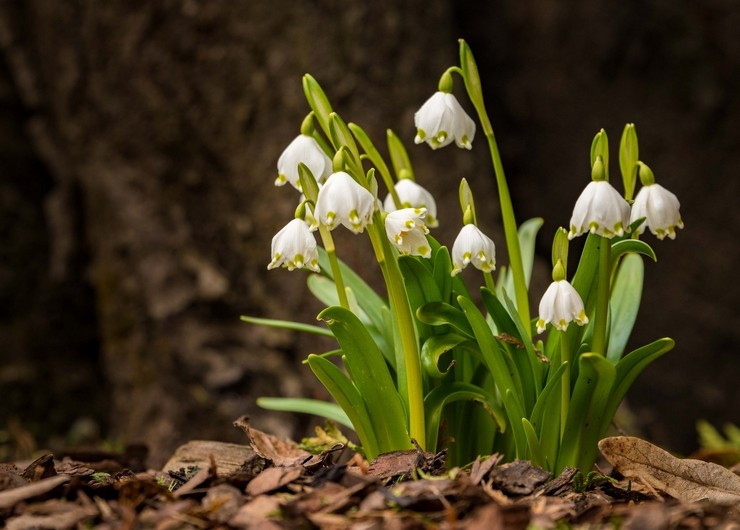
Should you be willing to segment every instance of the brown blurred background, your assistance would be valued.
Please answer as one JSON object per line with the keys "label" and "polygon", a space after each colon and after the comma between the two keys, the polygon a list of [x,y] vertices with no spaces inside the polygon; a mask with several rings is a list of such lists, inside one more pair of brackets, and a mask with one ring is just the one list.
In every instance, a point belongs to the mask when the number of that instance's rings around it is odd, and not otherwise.
{"label": "brown blurred background", "polygon": [[[588,178],[588,151],[594,132],[606,127],[614,153],[625,122],[636,122],[642,159],[652,167],[659,182],[679,195],[686,227],[675,241],[656,242],[659,263],[647,265],[647,287],[633,345],[668,335],[677,339],[677,348],[642,375],[627,398],[638,428],[649,438],[673,450],[689,452],[696,448],[695,420],[740,422],[740,328],[738,268],[740,131],[740,9],[734,1],[563,2],[524,0],[470,2],[409,0],[398,2],[176,0],[134,1],[0,0],[0,432],[29,433],[39,445],[91,443],[102,439],[149,443],[155,465],[178,443],[191,438],[243,439],[230,423],[245,412],[262,428],[290,436],[304,431],[309,420],[257,410],[254,400],[260,395],[321,396],[317,385],[300,361],[313,347],[300,337],[240,324],[239,314],[311,320],[319,308],[304,288],[304,272],[266,271],[271,236],[291,217],[297,195],[289,188],[274,189],[275,162],[307,113],[300,82],[305,71],[315,75],[344,119],[360,123],[379,146],[389,126],[406,141],[419,180],[439,198],[442,226],[435,235],[449,245],[461,222],[455,201],[458,180],[466,176],[477,194],[482,225],[499,241],[499,263],[506,263],[492,175],[484,143],[478,139],[471,154],[452,147],[436,152],[413,144],[413,112],[434,91],[440,74],[456,61],[458,36],[468,39],[476,56],[520,221],[538,215],[547,219],[538,244],[537,282],[545,288],[551,234],[569,221],[570,209]],[[343,245],[340,255],[360,267],[368,254]]]}

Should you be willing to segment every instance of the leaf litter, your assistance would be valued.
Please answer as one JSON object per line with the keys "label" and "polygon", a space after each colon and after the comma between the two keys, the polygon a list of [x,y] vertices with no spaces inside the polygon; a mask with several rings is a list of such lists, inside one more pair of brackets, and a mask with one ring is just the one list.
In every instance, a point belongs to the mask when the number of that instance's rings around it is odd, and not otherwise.
{"label": "leaf litter", "polygon": [[600,444],[606,458],[623,477],[619,480],[593,473],[584,478],[568,467],[556,477],[524,460],[502,464],[499,455],[481,457],[464,469],[445,469],[445,452],[435,454],[416,449],[383,454],[371,462],[326,435],[333,430],[319,430],[322,450],[316,455],[293,442],[254,429],[244,417],[234,423],[249,436],[249,446],[212,441],[191,441],[178,448],[162,470],[144,470],[138,461],[126,462],[123,454],[115,472],[114,459],[87,462],[44,455],[28,465],[0,464],[0,525],[11,530],[84,528],[159,529],[181,528],[270,529],[290,528],[363,529],[369,528],[512,529],[543,528],[737,528],[740,523],[740,502],[732,502],[739,477],[725,468],[707,467],[697,460],[681,460],[644,441],[627,437],[607,438]]}

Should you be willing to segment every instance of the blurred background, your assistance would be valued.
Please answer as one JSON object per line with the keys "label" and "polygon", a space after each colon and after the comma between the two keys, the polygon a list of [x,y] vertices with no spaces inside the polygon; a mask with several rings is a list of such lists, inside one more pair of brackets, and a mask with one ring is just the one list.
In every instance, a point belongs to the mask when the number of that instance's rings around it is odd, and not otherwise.
{"label": "blurred background", "polygon": [[[546,218],[539,240],[533,304],[547,285],[551,236],[559,225],[567,226],[574,201],[589,179],[588,152],[594,133],[605,127],[615,153],[624,123],[636,123],[642,160],[652,167],[658,181],[678,195],[686,227],[673,242],[646,237],[659,254],[658,264],[646,263],[646,293],[632,342],[635,347],[662,336],[674,336],[678,347],[641,375],[627,398],[634,430],[671,450],[688,453],[697,448],[695,421],[704,418],[716,426],[740,421],[740,326],[738,269],[740,128],[740,9],[734,0],[583,2],[500,0],[493,2],[296,0],[292,2],[212,0],[106,1],[0,0],[0,443],[6,457],[41,446],[142,442],[150,446],[152,465],[160,464],[180,441],[198,438],[244,441],[231,421],[247,413],[259,429],[299,437],[315,420],[259,410],[254,401],[259,395],[324,396],[307,368],[299,362],[314,346],[302,337],[241,324],[240,314],[311,321],[320,308],[305,290],[305,272],[266,271],[272,235],[290,219],[297,200],[294,190],[273,187],[279,153],[297,134],[306,110],[300,76],[309,71],[323,86],[342,118],[360,124],[380,146],[389,127],[406,141],[418,180],[437,196],[441,221],[436,237],[449,246],[462,223],[455,198],[460,177],[467,177],[476,195],[481,225],[499,244],[499,265],[506,261],[495,187],[485,144],[479,138],[471,152],[413,146],[413,113],[436,89],[440,74],[457,60],[457,38],[466,38],[475,53],[520,222],[535,215]],[[343,238],[339,256],[362,269],[370,252],[357,239]]]}

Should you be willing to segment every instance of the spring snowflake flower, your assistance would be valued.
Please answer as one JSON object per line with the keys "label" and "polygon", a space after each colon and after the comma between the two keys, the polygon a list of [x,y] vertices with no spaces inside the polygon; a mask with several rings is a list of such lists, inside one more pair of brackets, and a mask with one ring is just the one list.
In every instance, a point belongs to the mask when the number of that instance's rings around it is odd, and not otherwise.
{"label": "spring snowflake flower", "polygon": [[288,182],[297,189],[301,190],[298,167],[300,163],[306,164],[317,181],[321,182],[329,176],[332,170],[332,161],[323,151],[316,140],[311,136],[300,134],[288,145],[280,156],[277,163],[278,176],[275,182],[275,186],[281,186]]}
{"label": "spring snowflake flower", "polygon": [[[431,194],[424,188],[411,179],[405,178],[398,181],[394,187],[403,207],[418,208],[425,208],[427,213],[424,222],[427,227],[433,228],[438,226],[436,202]],[[397,209],[390,193],[386,198],[383,205],[386,212],[392,212]]]}
{"label": "spring snowflake flower", "polygon": [[387,235],[391,242],[394,244],[401,254],[416,256],[427,258],[431,257],[431,248],[426,238],[429,231],[424,222],[427,216],[427,210],[424,208],[404,208],[388,213],[385,219],[385,226]]}
{"label": "spring snowflake flower", "polygon": [[542,333],[546,328],[546,324],[551,323],[559,330],[565,331],[572,320],[581,325],[585,325],[588,321],[581,297],[568,281],[561,280],[552,282],[541,299],[539,306],[539,317],[536,324],[537,333]]}
{"label": "spring snowflake flower", "polygon": [[637,229],[637,233],[641,235],[647,226],[653,234],[662,240],[667,236],[671,239],[676,239],[676,228],[683,228],[683,222],[679,213],[680,204],[675,194],[656,183],[652,183],[641,188],[636,197],[631,212],[630,223],[642,218],[646,219]]}
{"label": "spring snowflake flower", "polygon": [[444,92],[438,91],[426,101],[415,114],[414,119],[417,132],[415,139],[416,144],[427,142],[434,149],[446,146],[454,140],[458,147],[471,149],[476,129],[475,122],[469,117],[453,94]]}
{"label": "spring snowflake flower", "polygon": [[629,226],[630,210],[629,205],[614,187],[608,181],[590,181],[576,202],[570,222],[570,230],[567,238],[571,239],[588,231],[610,239],[616,235],[620,236],[624,233],[624,229]]}
{"label": "spring snowflake flower", "polygon": [[377,200],[373,194],[358,183],[347,172],[336,172],[331,175],[319,191],[316,206],[314,210],[315,223],[314,227],[320,223],[332,230],[340,223],[356,234],[364,231],[365,226],[371,223]]}
{"label": "spring snowflake flower", "polygon": [[273,237],[271,247],[272,261],[267,265],[268,270],[281,266],[286,268],[290,271],[304,267],[319,273],[317,243],[307,223],[301,219],[296,218],[291,221]]}
{"label": "spring snowflake flower", "polygon": [[461,272],[468,264],[472,263],[474,267],[484,272],[492,272],[495,268],[495,243],[487,236],[474,224],[465,224],[459,233],[453,245],[451,256],[453,264],[452,277]]}

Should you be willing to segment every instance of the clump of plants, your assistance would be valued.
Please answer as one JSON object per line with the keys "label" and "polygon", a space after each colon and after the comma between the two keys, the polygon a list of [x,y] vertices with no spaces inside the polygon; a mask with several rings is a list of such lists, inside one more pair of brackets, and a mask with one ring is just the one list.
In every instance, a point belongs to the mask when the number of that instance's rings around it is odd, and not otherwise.
{"label": "clump of plants", "polygon": [[[277,185],[290,184],[300,195],[294,217],[273,237],[269,268],[309,269],[308,288],[327,307],[317,316],[326,326],[243,317],[245,321],[335,337],[338,347],[328,352],[308,355],[306,362],[335,402],[304,399],[262,398],[262,407],[321,415],[354,430],[367,457],[414,447],[412,439],[428,452],[448,448],[450,464],[462,465],[482,454],[500,453],[507,459],[527,459],[555,473],[570,465],[588,473],[597,457],[597,441],[603,437],[632,382],[647,366],[674,347],[674,340],[665,337],[631,351],[625,350],[638,313],[643,285],[643,258],[657,259],[652,247],[640,238],[647,228],[660,239],[673,238],[683,225],[676,196],[656,182],[652,170],[640,159],[634,124],[624,126],[617,157],[624,192],[613,187],[607,132],[599,130],[590,147],[590,177],[575,204],[569,226],[557,229],[552,244],[552,282],[541,297],[535,316],[530,305],[529,281],[534,259],[534,240],[544,220],[535,218],[518,224],[472,51],[460,40],[460,65],[448,68],[439,79],[438,89],[415,114],[416,144],[427,144],[434,150],[453,144],[469,150],[479,129],[489,145],[509,263],[497,268],[495,243],[479,228],[475,204],[493,199],[476,197],[464,178],[458,187],[462,226],[451,247],[435,239],[430,230],[439,225],[435,199],[416,179],[407,151],[397,133],[387,131],[388,161],[361,127],[338,116],[316,79],[304,75],[303,87],[310,110],[299,133],[279,158]],[[386,288],[378,293],[340,259],[331,233],[341,225],[359,237],[368,236]],[[454,81],[461,80],[478,121],[469,116],[453,94]],[[569,241],[585,235],[586,240],[574,271],[569,271]],[[480,286],[469,286],[458,273],[470,265],[480,271]]]}

